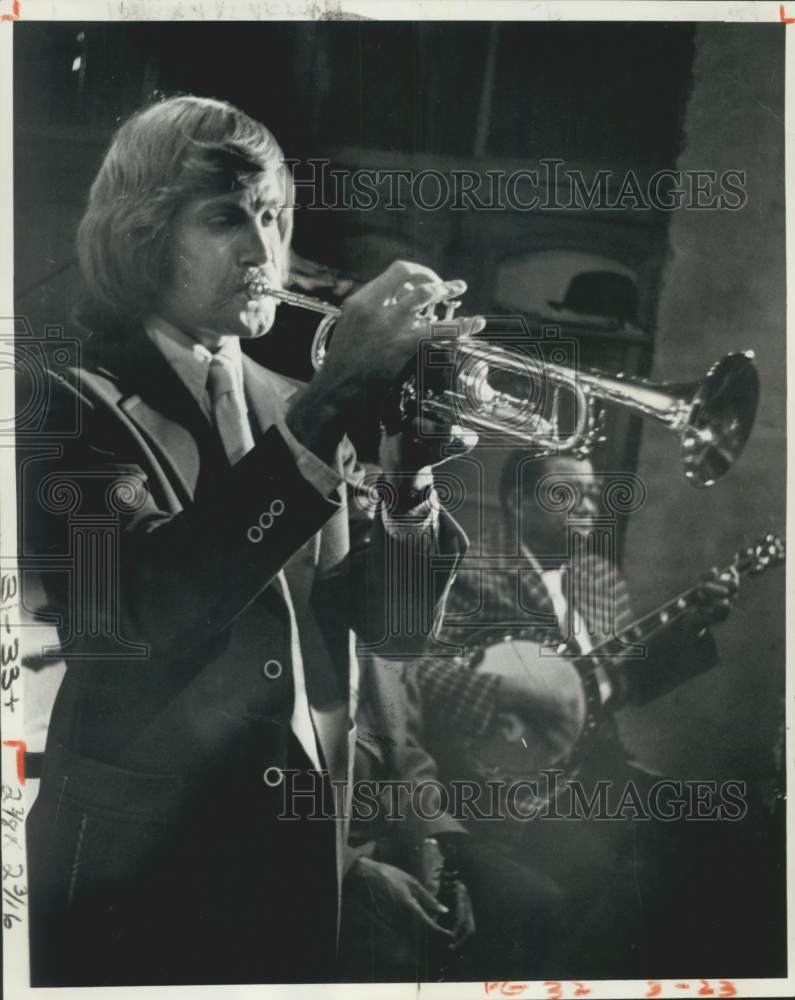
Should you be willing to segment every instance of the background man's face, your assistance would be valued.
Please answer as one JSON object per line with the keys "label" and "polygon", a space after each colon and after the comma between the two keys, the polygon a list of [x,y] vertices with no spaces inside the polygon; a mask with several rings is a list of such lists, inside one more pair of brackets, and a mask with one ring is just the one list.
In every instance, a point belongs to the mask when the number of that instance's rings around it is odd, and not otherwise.
{"label": "background man's face", "polygon": [[591,461],[562,456],[544,460],[537,481],[525,483],[522,488],[520,522],[522,540],[534,552],[562,553],[566,551],[566,539],[569,522],[585,533],[592,527],[593,519],[599,512],[601,491],[596,481]]}
{"label": "background man's face", "polygon": [[276,172],[261,174],[254,184],[225,194],[191,199],[179,210],[172,223],[167,250],[167,277],[156,306],[157,312],[184,332],[211,348],[217,346],[224,336],[250,338],[266,334],[273,324],[277,302],[273,299],[249,299],[241,283],[248,267],[259,267],[270,284],[281,288],[284,261],[287,249],[277,220],[285,199],[282,181]]}

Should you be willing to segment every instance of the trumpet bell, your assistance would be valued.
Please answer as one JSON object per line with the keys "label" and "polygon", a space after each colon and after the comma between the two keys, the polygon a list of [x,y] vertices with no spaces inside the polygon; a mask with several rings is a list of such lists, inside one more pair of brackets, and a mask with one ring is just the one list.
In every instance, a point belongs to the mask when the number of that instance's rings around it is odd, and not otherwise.
{"label": "trumpet bell", "polygon": [[759,394],[759,380],[752,351],[729,354],[717,362],[697,385],[690,401],[686,424],[681,435],[681,455],[686,477],[696,487],[708,487],[724,476],[743,450],[754,423]]}

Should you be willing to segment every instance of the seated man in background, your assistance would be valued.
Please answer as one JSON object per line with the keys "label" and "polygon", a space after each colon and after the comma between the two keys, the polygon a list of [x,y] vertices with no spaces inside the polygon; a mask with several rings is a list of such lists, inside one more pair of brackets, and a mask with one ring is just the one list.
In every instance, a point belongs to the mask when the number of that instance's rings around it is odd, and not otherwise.
{"label": "seated man in background", "polygon": [[[590,462],[562,456],[529,460],[526,451],[510,455],[501,477],[499,495],[502,517],[482,569],[476,555],[464,562],[448,601],[441,638],[463,647],[471,645],[479,630],[492,630],[481,663],[473,666],[441,657],[412,662],[404,677],[409,701],[422,707],[423,729],[415,736],[433,758],[445,782],[534,779],[542,768],[563,768],[576,749],[577,769],[570,773],[589,797],[601,779],[610,781],[608,808],[617,808],[630,782],[642,793],[659,777],[634,763],[620,740],[610,704],[647,701],[717,663],[717,652],[708,626],[727,617],[739,586],[736,574],[709,574],[697,588],[695,605],[687,614],[650,640],[644,658],[631,660],[618,689],[606,671],[597,668],[590,690],[604,704],[596,732],[580,743],[587,717],[586,690],[570,658],[590,651],[628,626],[632,618],[626,585],[596,541],[601,493]],[[648,946],[656,931],[670,931],[672,917],[660,904],[670,893],[672,871],[679,871],[684,885],[698,863],[679,854],[683,823],[673,835],[668,824],[632,820],[560,819],[540,817],[524,821],[505,815],[503,801],[501,819],[470,818],[465,825],[470,837],[460,840],[459,863],[471,893],[478,930],[475,977],[504,978],[647,975],[676,947],[666,936]],[[559,815],[568,815],[571,793],[562,776],[554,805]],[[541,644],[549,651],[567,641],[564,657],[537,656]],[[516,875],[496,883],[492,874],[499,864]],[[487,814],[491,798],[482,795],[476,805]]]}

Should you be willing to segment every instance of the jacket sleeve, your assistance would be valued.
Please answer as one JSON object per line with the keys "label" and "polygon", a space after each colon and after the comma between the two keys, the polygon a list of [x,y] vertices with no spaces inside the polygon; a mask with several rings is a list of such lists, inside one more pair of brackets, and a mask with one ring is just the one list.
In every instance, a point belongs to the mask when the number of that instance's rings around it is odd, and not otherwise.
{"label": "jacket sleeve", "polygon": [[[82,430],[72,441],[59,445],[60,456],[27,463],[20,483],[26,510],[22,549],[42,561],[45,569],[78,558],[71,533],[78,519],[84,529],[113,525],[111,547],[90,570],[106,575],[96,580],[96,593],[111,589],[117,596],[117,627],[126,640],[146,643],[157,654],[177,650],[182,654],[222,632],[266,588],[293,553],[314,535],[338,507],[307,482],[276,427],[266,432],[249,454],[201,493],[202,497],[184,508],[163,498],[163,474],[118,410],[88,392],[55,385],[49,416],[57,425],[59,405],[74,405],[64,395],[77,393]],[[80,603],[64,593],[66,572],[55,586],[57,606],[70,605],[70,614],[94,615],[91,592]]]}

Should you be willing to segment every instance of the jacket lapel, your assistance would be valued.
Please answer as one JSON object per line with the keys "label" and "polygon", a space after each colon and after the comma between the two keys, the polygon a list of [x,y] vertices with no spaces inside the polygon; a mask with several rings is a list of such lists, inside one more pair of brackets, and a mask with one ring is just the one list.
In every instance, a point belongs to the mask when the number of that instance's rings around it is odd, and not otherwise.
{"label": "jacket lapel", "polygon": [[286,404],[298,390],[298,384],[270,372],[257,364],[244,354],[242,358],[245,393],[256,437],[263,433],[276,422],[277,418],[284,410]]}
{"label": "jacket lapel", "polygon": [[112,336],[93,337],[90,346],[96,351],[94,369],[117,382],[121,397],[118,405],[145,437],[147,443],[167,471],[172,484],[177,488],[182,502],[187,503],[193,499],[200,474],[208,472],[206,466],[218,463],[223,467],[224,457],[220,441],[188,390],[140,326],[133,327]]}
{"label": "jacket lapel", "polygon": [[630,624],[631,614],[626,585],[620,577],[614,564],[599,556],[593,555],[584,562],[582,570],[573,576],[572,587],[573,602],[585,622],[592,644],[599,644]]}
{"label": "jacket lapel", "polygon": [[170,477],[178,483],[183,495],[181,499],[189,503],[194,494],[200,471],[200,461],[199,450],[195,439],[183,426],[167,418],[138,395],[133,395],[121,400],[120,406],[146,436],[150,445],[168,471]]}
{"label": "jacket lapel", "polygon": [[561,628],[549,591],[543,578],[540,564],[534,555],[527,550],[523,551],[528,564],[520,570],[519,589],[521,609],[533,619],[527,623],[532,627],[536,627],[544,633],[544,642],[558,645],[563,639]]}

